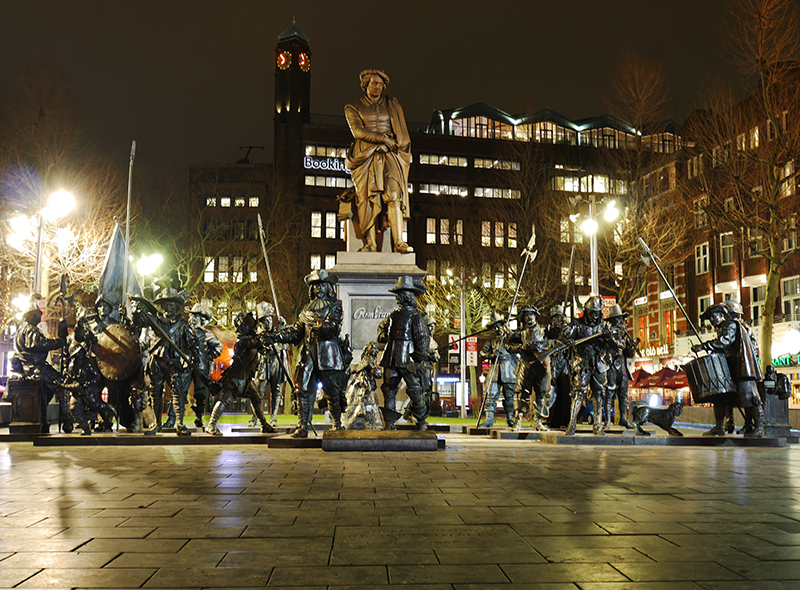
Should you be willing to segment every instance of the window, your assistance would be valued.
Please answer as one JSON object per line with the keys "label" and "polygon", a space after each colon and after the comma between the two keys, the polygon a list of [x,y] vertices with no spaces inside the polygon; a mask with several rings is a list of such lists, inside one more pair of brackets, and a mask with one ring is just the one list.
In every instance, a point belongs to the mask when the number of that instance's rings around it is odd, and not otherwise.
{"label": "window", "polygon": [[455,229],[454,239],[454,243],[458,245],[463,245],[463,221],[459,219],[460,220],[456,220]]}
{"label": "window", "polygon": [[431,283],[435,282],[436,265],[436,261],[433,259],[428,259],[426,262],[426,282]]}
{"label": "window", "polygon": [[231,205],[231,201],[230,197],[224,197],[220,198],[220,206],[223,207],[230,207]]}
{"label": "window", "polygon": [[234,202],[234,206],[237,207],[245,207],[246,201],[245,197],[235,197]]}
{"label": "window", "polygon": [[322,258],[320,254],[310,254],[310,266],[311,270],[320,270],[322,263]]}
{"label": "window", "polygon": [[494,286],[496,289],[500,289],[504,288],[504,283],[505,273],[501,271],[494,272]]}
{"label": "window", "polygon": [[736,142],[738,151],[744,151],[746,146],[746,136],[744,133],[737,135]]}
{"label": "window", "polygon": [[707,242],[697,245],[695,248],[695,274],[698,275],[704,274],[709,272],[709,243]]}
{"label": "window", "polygon": [[751,258],[762,256],[763,248],[764,250],[763,234],[760,228],[748,228],[749,255]]}
{"label": "window", "polygon": [[436,218],[427,218],[426,223],[426,244],[436,244]]}
{"label": "window", "polygon": [[305,147],[305,155],[308,156],[342,158],[342,159],[346,157],[347,147],[335,146],[328,146],[307,144]]}
{"label": "window", "polygon": [[759,127],[756,126],[750,130],[749,137],[749,145],[750,149],[755,149],[759,147]]}
{"label": "window", "polygon": [[720,235],[720,243],[721,265],[732,265],[734,262],[734,251],[733,232],[727,232]]}
{"label": "window", "polygon": [[213,257],[205,257],[204,260],[205,264],[204,273],[204,282],[214,282],[215,276],[215,261]]}
{"label": "window", "polygon": [[353,186],[352,180],[348,177],[335,176],[317,175],[305,175],[305,185],[308,186],[327,187],[332,188],[347,188]]}
{"label": "window", "polygon": [[259,240],[258,233],[258,226],[256,221],[251,220],[247,222],[247,239],[252,241]]}
{"label": "window", "polygon": [[694,223],[695,228],[700,228],[706,226],[708,223],[708,213],[707,215],[708,198],[705,194],[693,202]]}
{"label": "window", "polygon": [[243,282],[243,266],[244,260],[242,256],[233,256],[232,282],[240,283]]}
{"label": "window", "polygon": [[419,154],[419,163],[425,165],[437,165],[453,167],[467,167],[468,163],[468,159],[466,157],[442,155],[424,154]]}
{"label": "window", "polygon": [[519,171],[521,168],[520,163],[516,161],[493,159],[475,158],[474,163],[474,168],[509,170]]}
{"label": "window", "polygon": [[217,198],[215,197],[207,197],[206,200],[206,206],[209,207],[216,207],[217,205]]}
{"label": "window", "polygon": [[336,255],[334,254],[326,254],[324,258],[324,268],[329,269],[333,268],[335,266],[336,262]]}
{"label": "window", "polygon": [[729,197],[723,200],[723,209],[725,213],[729,213],[733,211],[735,207],[734,203],[734,199],[733,197]]}
{"label": "window", "polygon": [[781,181],[780,190],[780,197],[786,197],[794,194],[794,161],[791,160],[782,167],[778,169],[777,173]]}
{"label": "window", "polygon": [[785,252],[795,249],[797,246],[797,227],[796,223],[797,219],[797,215],[791,215],[784,222],[787,231],[783,239],[782,246],[782,251]]}
{"label": "window", "polygon": [[495,222],[494,227],[494,247],[504,247],[504,222]]}
{"label": "window", "polygon": [[456,185],[421,183],[419,185],[419,194],[449,195],[465,197],[469,194],[467,186]]}
{"label": "window", "polygon": [[761,286],[751,287],[751,317],[755,325],[757,325],[762,315],[764,302],[766,295],[766,285]]}
{"label": "window", "polygon": [[248,271],[249,281],[254,283],[258,281],[258,272],[257,272],[259,261],[258,257],[253,256],[248,259]]}
{"label": "window", "polygon": [[238,221],[234,223],[234,240],[244,241],[245,237],[245,229],[246,225],[244,221]]}
{"label": "window", "polygon": [[491,246],[491,221],[483,221],[481,225],[481,245],[486,247]]}
{"label": "window", "polygon": [[336,213],[330,212],[325,212],[325,238],[336,239],[337,229],[337,217]]}
{"label": "window", "polygon": [[560,222],[560,243],[571,243],[570,234],[570,230],[571,222],[566,218],[562,218]]}
{"label": "window", "polygon": [[439,240],[440,244],[446,245],[450,243],[450,224],[448,219],[439,219]]}
{"label": "window", "polygon": [[218,282],[228,282],[229,277],[228,268],[228,256],[220,256],[218,260]]}
{"label": "window", "polygon": [[800,319],[800,276],[793,277],[781,280],[781,296],[783,308],[783,312],[787,319],[792,321]]}
{"label": "window", "polygon": [[249,197],[248,199],[248,203],[249,207],[253,208],[254,207],[259,207],[260,200],[259,197]]}
{"label": "window", "polygon": [[508,248],[517,248],[517,234],[516,223],[512,222],[508,222]]}
{"label": "window", "polygon": [[311,238],[322,238],[322,212],[316,211],[312,211],[311,216]]}
{"label": "window", "polygon": [[492,187],[475,187],[474,192],[475,197],[490,198],[515,199],[521,199],[521,191],[516,189],[507,189]]}
{"label": "window", "polygon": [[702,296],[698,298],[698,324],[702,323],[700,317],[704,313],[706,309],[712,305],[712,295],[705,295],[707,296]]}

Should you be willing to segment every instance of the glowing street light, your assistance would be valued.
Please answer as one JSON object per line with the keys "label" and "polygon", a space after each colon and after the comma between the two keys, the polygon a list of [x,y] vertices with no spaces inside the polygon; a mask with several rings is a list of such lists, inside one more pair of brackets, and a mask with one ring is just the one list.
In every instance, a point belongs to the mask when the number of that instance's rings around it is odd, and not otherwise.
{"label": "glowing street light", "polygon": [[142,276],[146,276],[154,274],[157,269],[163,261],[163,257],[158,253],[147,256],[143,255],[136,263],[136,271]]}
{"label": "glowing street light", "polygon": [[34,271],[34,293],[41,293],[41,270],[43,234],[44,220],[56,222],[62,217],[74,209],[76,204],[74,196],[66,190],[59,190],[49,196],[47,207],[40,209],[38,214],[39,218],[37,242],[36,255]]}

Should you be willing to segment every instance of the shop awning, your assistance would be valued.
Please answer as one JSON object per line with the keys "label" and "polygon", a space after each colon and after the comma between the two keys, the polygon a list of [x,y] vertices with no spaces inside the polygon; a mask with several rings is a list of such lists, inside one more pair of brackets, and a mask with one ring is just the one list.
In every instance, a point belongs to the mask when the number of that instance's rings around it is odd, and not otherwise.
{"label": "shop awning", "polygon": [[668,367],[664,367],[656,373],[645,379],[643,379],[636,387],[643,388],[661,388],[665,387],[664,382],[678,373]]}
{"label": "shop awning", "polygon": [[662,381],[660,386],[665,388],[672,389],[678,389],[685,388],[689,387],[688,379],[686,373],[683,371],[681,371],[676,373],[672,376]]}
{"label": "shop awning", "polygon": [[630,383],[629,387],[640,387],[640,383],[651,376],[651,373],[641,368],[635,370],[631,377]]}

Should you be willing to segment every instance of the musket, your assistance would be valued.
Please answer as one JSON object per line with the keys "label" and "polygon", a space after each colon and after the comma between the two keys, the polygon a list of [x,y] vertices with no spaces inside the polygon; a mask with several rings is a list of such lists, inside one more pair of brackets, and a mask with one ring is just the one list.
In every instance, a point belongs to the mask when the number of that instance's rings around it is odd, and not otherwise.
{"label": "musket", "polygon": [[[533,250],[535,239],[535,234],[532,234],[526,246],[523,250],[522,255],[525,258],[521,272],[517,281],[514,295],[506,317],[511,317],[511,313],[515,305],[524,274],[527,267],[528,262],[535,260],[538,252]],[[486,401],[488,397],[486,391],[482,397],[481,406],[477,416],[476,428],[480,425],[482,415],[485,409]],[[497,363],[497,356],[492,364],[488,378],[486,381],[487,384],[492,384]],[[502,347],[507,335],[504,333],[501,337],[498,349]]]}
{"label": "musket", "polygon": [[570,340],[564,343],[534,354],[534,355],[539,362],[544,363],[549,357],[566,349],[574,347],[604,334],[604,332],[599,332],[577,340]]}
{"label": "musket", "polygon": [[476,332],[453,341],[450,341],[445,345],[440,346],[435,349],[438,351],[448,349],[452,346],[469,338],[474,337],[493,330],[500,325],[505,324],[507,320],[499,320],[489,324],[484,328]]}
{"label": "musket", "polygon": [[[151,311],[145,310],[142,314],[147,321],[148,325],[154,329],[162,339],[172,346],[172,347],[185,362],[191,367],[192,363],[190,357],[184,352],[180,348],[171,338],[156,319],[152,317]],[[146,307],[152,307],[149,301],[142,297],[132,295],[128,295],[128,298],[136,302],[141,303]],[[150,349],[151,353],[158,344],[158,342]]]}
{"label": "musket", "polygon": [[278,302],[275,289],[270,266],[265,245],[264,231],[260,214],[259,212],[257,215],[260,241],[263,255],[266,265],[275,308],[276,317],[280,319],[280,314],[278,306]]}
{"label": "musket", "polygon": [[646,266],[649,267],[649,262],[652,261],[660,276],[671,293],[674,299],[698,341],[702,344],[702,340],[697,329],[688,315],[685,309],[667,278],[662,270],[656,260],[657,258],[655,254],[653,254],[643,239],[639,236],[638,240],[645,253],[642,259]]}

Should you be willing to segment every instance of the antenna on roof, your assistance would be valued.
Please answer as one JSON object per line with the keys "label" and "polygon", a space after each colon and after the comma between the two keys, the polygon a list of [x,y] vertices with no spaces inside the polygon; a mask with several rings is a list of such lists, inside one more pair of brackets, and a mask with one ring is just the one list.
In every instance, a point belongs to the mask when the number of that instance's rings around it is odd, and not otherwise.
{"label": "antenna on roof", "polygon": [[250,153],[254,149],[259,149],[264,150],[264,146],[240,146],[240,151],[247,148],[247,151],[243,158],[237,160],[236,164],[250,164],[252,163],[249,158]]}

